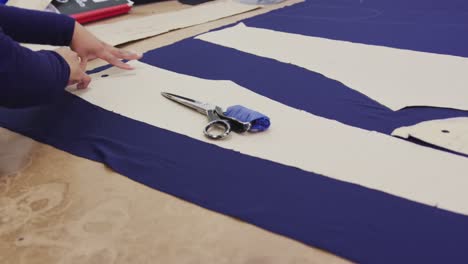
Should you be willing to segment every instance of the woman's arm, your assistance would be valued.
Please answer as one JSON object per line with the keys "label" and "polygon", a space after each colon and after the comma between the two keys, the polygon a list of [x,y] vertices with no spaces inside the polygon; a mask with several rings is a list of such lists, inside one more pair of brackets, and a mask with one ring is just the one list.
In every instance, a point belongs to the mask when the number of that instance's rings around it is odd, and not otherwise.
{"label": "woman's arm", "polygon": [[54,96],[63,91],[69,81],[70,73],[70,68],[66,60],[60,55],[53,51],[43,51],[35,52],[21,46],[4,33],[0,31],[0,105],[10,107],[20,107],[44,103],[51,101]]}
{"label": "woman's arm", "polygon": [[[0,5],[0,105],[13,107],[34,104],[49,101],[54,92],[62,91],[67,84],[77,84],[78,88],[86,88],[91,80],[85,73],[87,61],[99,58],[123,69],[131,69],[131,67],[119,60],[124,59],[129,60],[140,59],[142,55],[115,48],[101,41],[79,24],[67,16],[3,6]],[[34,52],[26,48],[21,47],[16,41],[42,44],[70,46],[71,50],[67,49],[62,49],[55,51],[44,51]]]}
{"label": "woman's arm", "polygon": [[74,19],[65,15],[61,15],[47,12],[36,11],[1,5],[0,6],[0,27],[3,28],[4,33],[19,42],[28,43],[45,44],[59,46],[68,46],[71,42],[73,35],[75,24]]}

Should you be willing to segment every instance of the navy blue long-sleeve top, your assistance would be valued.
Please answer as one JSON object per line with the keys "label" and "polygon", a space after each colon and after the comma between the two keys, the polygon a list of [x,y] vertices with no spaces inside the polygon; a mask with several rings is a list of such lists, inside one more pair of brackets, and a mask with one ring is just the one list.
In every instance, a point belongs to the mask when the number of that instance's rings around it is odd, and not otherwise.
{"label": "navy blue long-sleeve top", "polygon": [[44,44],[60,46],[68,46],[72,40],[75,22],[71,17],[45,12],[35,11],[0,5],[0,106],[9,107],[21,107],[48,102],[59,92],[63,92],[69,79],[70,69],[66,61],[54,51],[33,51],[27,48],[20,46],[18,42],[27,43]]}

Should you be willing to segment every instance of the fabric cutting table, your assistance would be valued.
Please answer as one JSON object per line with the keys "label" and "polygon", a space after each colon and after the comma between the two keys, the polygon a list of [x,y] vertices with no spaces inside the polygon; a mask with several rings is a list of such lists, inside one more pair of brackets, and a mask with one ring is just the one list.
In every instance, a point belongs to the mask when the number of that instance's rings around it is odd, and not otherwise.
{"label": "fabric cutting table", "polygon": [[[218,263],[243,263],[247,264],[276,263],[348,263],[330,254],[226,216],[205,209],[137,183],[112,171],[102,164],[80,158],[2,128],[0,134],[0,207],[8,203],[14,205],[6,211],[0,211],[0,263]],[[208,30],[294,3],[296,1],[287,1],[277,5],[193,27],[172,32],[129,44],[124,47],[140,52],[167,45]],[[169,1],[134,7],[130,14],[104,21],[99,24],[189,8],[175,1]],[[97,61],[89,64],[89,70],[104,64]]]}

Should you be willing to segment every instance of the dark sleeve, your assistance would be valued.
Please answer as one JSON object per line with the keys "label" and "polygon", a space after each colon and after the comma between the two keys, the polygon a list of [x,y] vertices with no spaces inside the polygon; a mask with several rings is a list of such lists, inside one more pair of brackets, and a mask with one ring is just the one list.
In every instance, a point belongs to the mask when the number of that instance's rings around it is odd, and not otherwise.
{"label": "dark sleeve", "polygon": [[4,33],[0,31],[0,106],[11,107],[21,107],[46,103],[52,100],[56,96],[62,93],[68,82],[70,73],[70,69],[66,61],[54,51],[41,51],[35,52],[21,46]]}
{"label": "dark sleeve", "polygon": [[44,44],[60,46],[67,46],[70,44],[73,34],[75,24],[75,20],[68,16],[46,12],[36,11],[0,5],[0,27],[3,28],[4,33],[8,35],[15,40],[19,42],[26,43]]}

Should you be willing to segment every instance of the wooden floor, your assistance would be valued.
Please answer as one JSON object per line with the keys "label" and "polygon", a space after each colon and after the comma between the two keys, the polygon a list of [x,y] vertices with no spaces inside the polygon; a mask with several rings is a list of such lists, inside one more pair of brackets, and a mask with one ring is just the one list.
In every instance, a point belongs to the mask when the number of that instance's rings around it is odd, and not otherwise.
{"label": "wooden floor", "polygon": [[[199,207],[142,185],[113,172],[101,164],[77,157],[0,128],[0,263],[18,263],[37,264],[50,263],[79,264],[94,263],[98,264],[117,263],[175,263],[179,264],[234,263],[250,264],[291,263],[346,263],[348,262],[322,251],[271,233],[251,225]],[[294,3],[290,1],[277,6],[162,35],[126,45],[135,51],[142,52],[169,44],[190,36],[284,5]],[[105,21],[104,23],[139,16],[188,8],[173,0],[134,8],[132,14]],[[90,69],[103,64],[102,62],[94,62],[89,65]]]}

